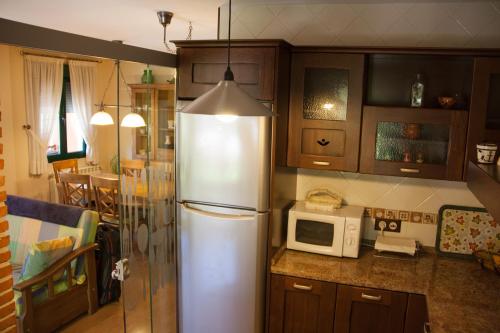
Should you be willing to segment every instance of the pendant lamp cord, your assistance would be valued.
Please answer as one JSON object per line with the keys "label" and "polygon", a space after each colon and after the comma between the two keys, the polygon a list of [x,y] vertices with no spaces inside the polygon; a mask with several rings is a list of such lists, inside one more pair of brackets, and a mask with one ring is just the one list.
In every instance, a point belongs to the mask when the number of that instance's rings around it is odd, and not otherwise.
{"label": "pendant lamp cord", "polygon": [[232,4],[232,0],[229,0],[229,6],[228,33],[227,54],[227,68],[224,75],[224,80],[231,81],[235,80],[234,79],[234,75],[230,67],[230,58],[231,38],[231,20]]}

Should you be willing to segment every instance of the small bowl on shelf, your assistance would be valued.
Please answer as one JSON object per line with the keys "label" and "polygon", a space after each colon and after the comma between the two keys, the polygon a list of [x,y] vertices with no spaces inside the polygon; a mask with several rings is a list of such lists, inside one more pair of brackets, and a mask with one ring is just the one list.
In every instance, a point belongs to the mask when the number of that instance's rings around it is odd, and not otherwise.
{"label": "small bowl on shelf", "polygon": [[447,96],[440,96],[439,98],[438,96],[438,101],[442,108],[446,109],[450,109],[451,108],[455,105],[457,101],[455,97]]}

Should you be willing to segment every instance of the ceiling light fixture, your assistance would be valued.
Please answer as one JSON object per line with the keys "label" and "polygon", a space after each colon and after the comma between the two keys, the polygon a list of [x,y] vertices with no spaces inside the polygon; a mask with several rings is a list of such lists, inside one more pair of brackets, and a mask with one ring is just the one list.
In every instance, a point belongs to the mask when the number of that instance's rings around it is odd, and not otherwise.
{"label": "ceiling light fixture", "polygon": [[244,116],[273,116],[272,111],[242,90],[234,80],[234,75],[230,67],[231,33],[231,0],[229,0],[229,7],[228,31],[227,50],[227,68],[224,74],[224,79],[213,88],[201,96],[185,107],[182,111],[184,113],[211,115]]}
{"label": "ceiling light fixture", "polygon": [[163,42],[169,53],[175,53],[175,51],[170,48],[166,39],[166,28],[171,22],[173,15],[173,13],[168,11],[158,11],[157,14],[159,21],[159,22],[163,27]]}
{"label": "ceiling light fixture", "polygon": [[97,108],[97,112],[93,114],[90,120],[90,124],[95,125],[102,126],[113,125],[114,123],[113,119],[109,113],[104,110],[107,108],[128,108],[132,109],[132,112],[126,115],[123,119],[120,126],[123,127],[142,127],[146,126],[144,119],[138,114],[134,112],[132,105],[107,104],[103,103],[115,72],[115,68],[118,68],[119,78],[124,84],[131,100],[132,98],[128,85],[120,68],[120,61],[116,60],[105,89],[100,103],[96,104]]}

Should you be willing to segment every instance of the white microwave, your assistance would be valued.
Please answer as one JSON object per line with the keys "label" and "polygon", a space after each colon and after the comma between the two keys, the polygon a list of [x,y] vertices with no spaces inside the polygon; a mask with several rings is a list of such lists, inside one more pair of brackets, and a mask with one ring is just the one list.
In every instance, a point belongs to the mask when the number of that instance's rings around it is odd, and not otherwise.
{"label": "white microwave", "polygon": [[344,206],[331,212],[318,211],[305,208],[305,202],[299,201],[290,209],[288,219],[287,244],[287,248],[297,250],[339,257],[349,257],[358,258],[363,226],[363,216],[364,208],[357,206]]}

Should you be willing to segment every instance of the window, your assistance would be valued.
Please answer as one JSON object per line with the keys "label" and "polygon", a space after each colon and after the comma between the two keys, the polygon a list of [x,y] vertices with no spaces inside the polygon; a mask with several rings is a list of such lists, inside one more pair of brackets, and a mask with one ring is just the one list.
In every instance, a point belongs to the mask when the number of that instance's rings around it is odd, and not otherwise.
{"label": "window", "polygon": [[64,70],[63,87],[60,106],[59,116],[59,120],[54,127],[49,141],[47,153],[48,161],[50,162],[73,158],[81,158],[86,156],[86,145],[82,135],[76,114],[73,109],[72,104],[71,89],[69,71],[68,65],[64,65]]}

